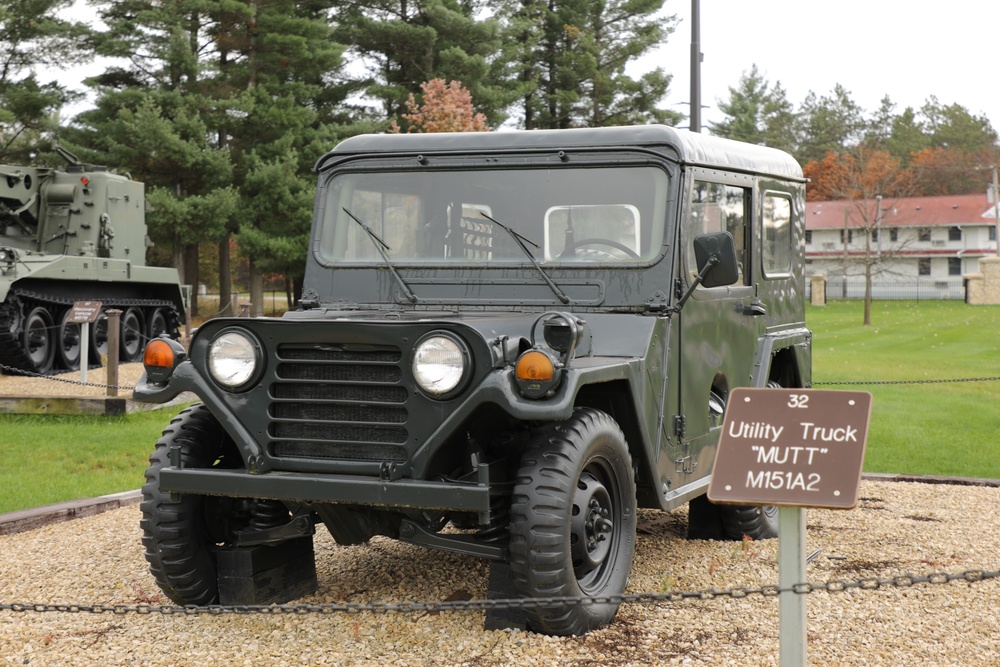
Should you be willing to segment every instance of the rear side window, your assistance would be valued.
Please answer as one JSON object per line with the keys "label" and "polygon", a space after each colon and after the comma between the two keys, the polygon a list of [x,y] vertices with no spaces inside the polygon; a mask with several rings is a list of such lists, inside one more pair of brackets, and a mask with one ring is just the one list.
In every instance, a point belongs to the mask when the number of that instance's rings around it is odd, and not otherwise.
{"label": "rear side window", "polygon": [[791,272],[792,244],[791,222],[792,206],[790,196],[778,193],[766,193],[763,198],[762,224],[763,228],[762,266],[765,276],[772,277],[788,276]]}

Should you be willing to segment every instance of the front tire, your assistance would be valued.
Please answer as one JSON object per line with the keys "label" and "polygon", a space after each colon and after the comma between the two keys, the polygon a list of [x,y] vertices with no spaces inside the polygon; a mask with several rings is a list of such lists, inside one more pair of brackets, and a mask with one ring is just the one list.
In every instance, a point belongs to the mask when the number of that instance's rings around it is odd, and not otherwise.
{"label": "front tire", "polygon": [[140,524],[145,557],[156,583],[171,600],[180,605],[205,605],[215,603],[218,597],[217,569],[215,552],[226,536],[220,533],[219,525],[227,526],[223,533],[246,525],[246,520],[232,499],[185,494],[173,494],[160,490],[160,470],[170,466],[169,453],[172,446],[180,447],[182,467],[199,468],[233,468],[243,465],[233,442],[204,405],[196,404],[175,417],[157,442],[145,474],[146,482],[142,487],[141,518]]}
{"label": "front tire", "polygon": [[[510,534],[510,565],[516,590],[525,597],[601,597],[621,595],[625,590],[634,552],[636,527],[636,491],[631,459],[621,428],[607,413],[580,407],[566,422],[555,422],[546,427],[523,454],[512,496]],[[550,635],[578,635],[612,622],[620,603],[584,603],[524,610],[530,629]]]}

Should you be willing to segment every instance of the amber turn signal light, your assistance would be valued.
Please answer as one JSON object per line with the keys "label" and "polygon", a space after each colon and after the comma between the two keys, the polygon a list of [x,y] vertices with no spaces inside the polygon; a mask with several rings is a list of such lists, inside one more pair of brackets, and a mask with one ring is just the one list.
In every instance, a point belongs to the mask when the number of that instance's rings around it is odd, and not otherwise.
{"label": "amber turn signal light", "polygon": [[549,357],[540,351],[535,350],[524,353],[518,360],[516,367],[516,376],[518,380],[527,381],[547,381],[551,380],[554,374],[554,367],[553,363]]}
{"label": "amber turn signal light", "polygon": [[550,395],[559,384],[559,377],[556,373],[555,364],[547,354],[538,350],[529,350],[520,356],[515,366],[515,376],[520,393],[527,398],[537,399]]}
{"label": "amber turn signal light", "polygon": [[145,348],[143,360],[144,365],[148,367],[161,368],[168,368],[173,367],[175,359],[173,348],[166,340],[160,339],[154,339]]}

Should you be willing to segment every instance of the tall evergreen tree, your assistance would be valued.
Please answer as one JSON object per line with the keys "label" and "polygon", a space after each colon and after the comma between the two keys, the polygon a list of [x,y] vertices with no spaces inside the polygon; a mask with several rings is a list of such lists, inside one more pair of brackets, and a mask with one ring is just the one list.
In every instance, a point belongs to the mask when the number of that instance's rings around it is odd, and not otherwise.
{"label": "tall evergreen tree", "polygon": [[517,114],[525,129],[615,125],[655,122],[676,124],[682,115],[658,107],[668,90],[671,78],[660,67],[636,79],[626,74],[626,66],[664,42],[676,22],[675,18],[654,16],[663,8],[662,0],[513,0],[503,7],[506,42],[515,46],[504,54],[511,59],[519,94]]}
{"label": "tall evergreen tree", "polygon": [[350,52],[365,68],[366,95],[379,104],[382,117],[388,119],[399,118],[406,110],[405,104],[410,94],[420,95],[420,84],[435,78],[460,81],[470,92],[474,101],[493,126],[503,120],[503,108],[510,100],[509,84],[493,78],[495,55],[501,48],[497,21],[492,18],[478,18],[481,7],[473,0],[374,0],[369,2],[348,2],[338,5],[336,38],[350,45]]}
{"label": "tall evergreen tree", "polygon": [[795,118],[792,107],[779,81],[773,87],[754,64],[748,72],[744,72],[736,88],[729,87],[729,100],[719,101],[719,108],[727,117],[719,123],[709,123],[709,128],[715,135],[755,144],[766,145],[788,151],[795,151]]}
{"label": "tall evergreen tree", "polygon": [[819,97],[813,92],[809,93],[798,110],[798,146],[795,154],[801,163],[822,159],[828,151],[836,152],[845,147],[857,146],[865,130],[864,112],[851,98],[849,91],[838,83],[830,95]]}
{"label": "tall evergreen tree", "polygon": [[63,20],[59,15],[72,5],[72,0],[23,0],[0,4],[0,124],[0,162],[30,163],[34,154],[51,146],[51,134],[59,125],[59,109],[78,96],[57,83],[40,83],[37,70],[60,68],[81,62],[89,56],[79,45],[90,32],[85,24]]}

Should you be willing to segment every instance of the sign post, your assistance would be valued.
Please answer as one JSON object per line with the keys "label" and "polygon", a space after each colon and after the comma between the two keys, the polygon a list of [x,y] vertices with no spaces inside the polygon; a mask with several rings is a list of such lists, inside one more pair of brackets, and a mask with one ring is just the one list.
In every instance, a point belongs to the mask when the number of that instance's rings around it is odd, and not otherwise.
{"label": "sign post", "polygon": [[[89,361],[89,341],[90,325],[97,320],[103,303],[95,301],[76,301],[71,309],[67,322],[80,325],[80,356],[81,382],[86,384]],[[59,344],[66,344],[61,340]]]}
{"label": "sign post", "polygon": [[806,596],[793,588],[806,581],[806,532],[805,507],[851,509],[857,505],[871,406],[871,394],[867,392],[799,389],[758,389],[738,388],[731,391],[707,496],[712,502],[748,505],[777,505],[779,509],[780,666],[806,665]]}

